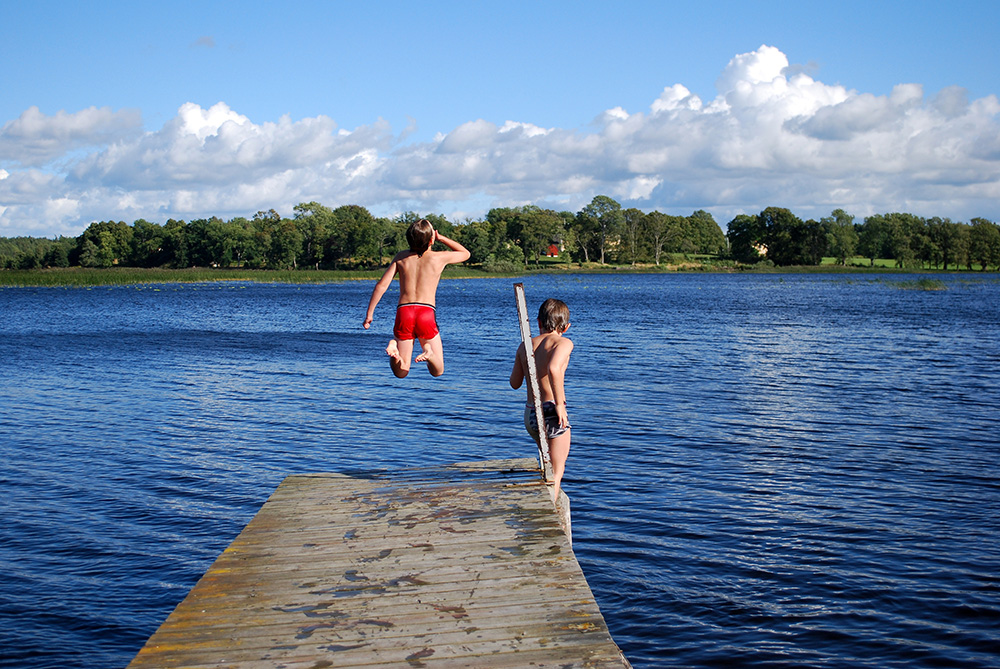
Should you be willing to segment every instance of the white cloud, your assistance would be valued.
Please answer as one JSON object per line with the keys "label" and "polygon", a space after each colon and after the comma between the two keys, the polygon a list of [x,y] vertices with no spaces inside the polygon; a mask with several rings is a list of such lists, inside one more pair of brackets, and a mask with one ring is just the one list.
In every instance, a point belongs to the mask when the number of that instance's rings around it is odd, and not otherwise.
{"label": "white cloud", "polygon": [[356,161],[371,162],[372,156],[387,151],[390,137],[387,125],[383,121],[347,134],[339,132],[333,119],[322,116],[296,121],[285,116],[276,123],[256,124],[219,103],[206,110],[188,102],[160,131],[149,133],[134,141],[116,143],[79,161],[68,176],[68,182],[95,187],[110,187],[134,190],[170,190],[174,188],[204,192],[267,181],[286,171],[302,171],[306,181],[327,173],[338,174],[338,180],[350,180],[368,173]]}
{"label": "white cloud", "polygon": [[544,136],[550,131],[533,124],[520,122],[508,121],[500,128],[499,132],[515,136],[524,135],[530,137]]}
{"label": "white cloud", "polygon": [[716,82],[716,88],[723,96],[730,92],[753,87],[761,84],[768,85],[784,79],[784,72],[790,66],[787,57],[779,49],[763,44],[757,51],[737,55],[730,61]]}
{"label": "white cloud", "polygon": [[182,133],[194,135],[203,140],[209,136],[217,136],[221,128],[228,123],[233,123],[240,127],[249,123],[249,119],[231,110],[226,104],[220,102],[205,110],[193,103],[186,103],[182,105],[178,112]]}
{"label": "white cloud", "polygon": [[901,211],[966,220],[974,215],[997,219],[1000,199],[1000,103],[995,95],[971,101],[963,89],[950,87],[927,99],[920,84],[901,83],[888,95],[875,95],[826,84],[791,65],[782,51],[767,45],[733,58],[717,80],[718,97],[705,102],[680,83],[667,85],[646,111],[630,113],[620,106],[600,113],[587,129],[543,128],[525,120],[472,120],[425,143],[408,142],[412,126],[395,135],[383,119],[349,131],[325,116],[258,124],[221,102],[206,109],[188,102],[159,130],[139,134],[135,114],[95,109],[46,116],[33,107],[0,130],[0,151],[6,176],[0,178],[0,236],[36,231],[77,234],[89,221],[244,216],[271,207],[288,216],[296,203],[314,200],[333,206],[354,202],[382,215],[409,209],[476,216],[490,207],[530,203],[576,210],[597,194],[609,194],[628,206],[684,213],[701,207],[713,212],[723,225],[738,212],[754,213],[769,205],[787,206],[802,216],[823,216],[839,206],[860,217],[876,212]]}
{"label": "white cloud", "polygon": [[651,105],[652,113],[667,112],[683,109],[694,111],[701,109],[702,105],[702,101],[698,96],[693,94],[684,86],[680,84],[666,87],[660,97]]}
{"label": "white cloud", "polygon": [[24,111],[19,118],[5,123],[0,130],[0,161],[16,166],[42,166],[82,147],[103,146],[111,142],[135,135],[141,127],[141,115],[136,110],[122,110],[115,112],[106,107],[102,108],[91,107],[72,114],[61,111],[52,116],[45,115],[35,106]]}

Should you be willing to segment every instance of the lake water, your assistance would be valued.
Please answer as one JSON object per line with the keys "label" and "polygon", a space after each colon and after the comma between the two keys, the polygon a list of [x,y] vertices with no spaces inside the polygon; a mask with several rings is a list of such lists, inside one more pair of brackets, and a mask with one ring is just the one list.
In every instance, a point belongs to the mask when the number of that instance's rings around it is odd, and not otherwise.
{"label": "lake water", "polygon": [[[945,275],[944,290],[920,290],[916,275],[665,275],[525,277],[530,313],[545,297],[561,297],[571,308],[573,355],[566,381],[574,437],[564,487],[573,502],[574,549],[616,640],[635,667],[1000,667],[1000,282],[996,275]],[[122,668],[287,474],[533,456],[534,447],[521,425],[523,394],[506,383],[519,334],[511,278],[442,281],[437,301],[448,371],[437,380],[416,368],[405,381],[392,377],[382,350],[391,333],[395,288],[384,297],[371,332],[360,328],[372,281],[306,286],[233,283],[61,289],[0,288],[0,565],[0,666]]]}

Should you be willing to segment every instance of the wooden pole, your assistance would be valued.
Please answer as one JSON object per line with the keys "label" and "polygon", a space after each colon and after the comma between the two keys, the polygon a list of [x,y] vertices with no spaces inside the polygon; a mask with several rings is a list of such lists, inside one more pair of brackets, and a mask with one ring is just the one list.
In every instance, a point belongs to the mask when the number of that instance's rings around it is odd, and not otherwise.
{"label": "wooden pole", "polygon": [[514,289],[522,340],[524,344],[526,356],[526,375],[530,390],[530,394],[534,401],[534,406],[539,436],[538,445],[540,465],[543,473],[544,480],[548,483],[553,481],[553,477],[547,437],[546,433],[532,343],[530,324],[527,309],[524,288],[522,283],[514,283]]}

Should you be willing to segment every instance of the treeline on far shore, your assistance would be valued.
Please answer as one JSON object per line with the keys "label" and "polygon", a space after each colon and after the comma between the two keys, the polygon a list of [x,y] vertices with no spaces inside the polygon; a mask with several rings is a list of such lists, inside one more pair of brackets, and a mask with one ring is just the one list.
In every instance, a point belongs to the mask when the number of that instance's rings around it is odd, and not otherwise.
{"label": "treeline on far shore", "polygon": [[578,212],[556,211],[531,205],[490,210],[484,219],[454,223],[439,215],[408,212],[394,218],[378,218],[357,204],[331,208],[315,202],[296,205],[292,218],[281,217],[274,210],[257,212],[252,218],[171,220],[161,225],[144,220],[92,222],[79,237],[41,238],[0,238],[0,269],[29,270],[48,268],[209,268],[252,271],[333,270],[367,272],[382,266],[398,251],[406,248],[405,230],[413,220],[427,217],[442,234],[457,239],[471,251],[469,264],[479,271],[508,274],[554,264],[582,267],[645,266],[656,268],[680,255],[696,265],[732,269],[820,265],[826,256],[842,266],[856,263],[859,256],[873,267],[878,259],[889,259],[895,267],[910,269],[1000,269],[1000,226],[980,217],[966,223],[896,212],[870,216],[859,222],[840,208],[819,220],[802,220],[787,209],[771,206],[756,215],[738,215],[728,223],[726,235],[709,212],[700,210],[684,216],[622,208],[618,202],[602,194]]}

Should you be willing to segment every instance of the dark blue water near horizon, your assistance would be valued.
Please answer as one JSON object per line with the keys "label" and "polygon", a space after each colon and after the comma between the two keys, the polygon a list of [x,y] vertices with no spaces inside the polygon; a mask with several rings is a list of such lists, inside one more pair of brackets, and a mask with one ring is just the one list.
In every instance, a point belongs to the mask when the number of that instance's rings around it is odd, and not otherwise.
{"label": "dark blue water near horizon", "polygon": [[[946,274],[939,289],[915,275],[683,275],[525,276],[529,305],[553,295],[570,304],[574,352],[566,382],[574,439],[564,486],[573,503],[574,549],[614,637],[635,667],[999,667],[1000,656],[1000,282],[996,275]],[[372,281],[303,286],[224,283],[91,288],[0,288],[0,667],[123,667],[286,475],[531,456],[534,450],[519,421],[523,395],[506,385],[518,337],[511,278],[442,281],[437,300],[448,371],[438,380],[417,369],[404,381],[391,376],[382,349],[390,334],[395,293],[386,294],[371,332],[360,328]]]}

